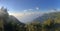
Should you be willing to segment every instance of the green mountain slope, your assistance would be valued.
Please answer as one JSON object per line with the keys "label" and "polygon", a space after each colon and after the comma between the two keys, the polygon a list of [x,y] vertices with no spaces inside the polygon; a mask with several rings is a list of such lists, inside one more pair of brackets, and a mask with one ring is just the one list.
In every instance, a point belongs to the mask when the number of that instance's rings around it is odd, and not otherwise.
{"label": "green mountain slope", "polygon": [[49,18],[56,20],[54,21],[60,23],[60,12],[53,12],[51,13],[46,13],[43,15],[33,20],[33,22],[36,21],[40,21],[41,23],[45,21]]}

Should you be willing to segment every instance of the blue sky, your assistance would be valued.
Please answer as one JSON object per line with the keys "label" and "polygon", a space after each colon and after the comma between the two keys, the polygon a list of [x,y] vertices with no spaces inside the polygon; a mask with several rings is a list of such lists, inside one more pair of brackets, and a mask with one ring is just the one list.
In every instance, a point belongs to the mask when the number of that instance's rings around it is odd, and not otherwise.
{"label": "blue sky", "polygon": [[[10,11],[8,11],[10,15],[12,15],[16,16],[19,20],[24,22],[29,21],[30,21],[38,16],[39,16],[44,13],[41,12],[44,12],[55,11],[51,9],[56,9],[60,10],[60,0],[0,0],[0,7],[4,6],[4,7],[8,9]],[[27,21],[27,19],[28,19],[28,20]]]}
{"label": "blue sky", "polygon": [[[41,11],[45,11],[50,8],[60,8],[60,0],[0,0],[0,6],[2,6],[7,7],[10,11],[14,11],[19,12],[25,10],[31,9],[35,9],[37,7],[40,8]],[[35,11],[37,10],[33,10]]]}

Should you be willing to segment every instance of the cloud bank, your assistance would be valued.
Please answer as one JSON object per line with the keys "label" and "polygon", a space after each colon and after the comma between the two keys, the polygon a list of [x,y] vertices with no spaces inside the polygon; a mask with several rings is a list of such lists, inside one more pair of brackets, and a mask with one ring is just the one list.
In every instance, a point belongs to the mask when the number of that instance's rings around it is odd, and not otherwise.
{"label": "cloud bank", "polygon": [[10,13],[8,14],[13,15],[17,18],[19,19],[17,20],[21,20],[20,21],[25,23],[27,22],[30,22],[34,19],[42,15],[42,13],[40,12],[27,12],[23,13]]}
{"label": "cloud bank", "polygon": [[30,22],[36,18],[43,15],[45,13],[57,12],[60,11],[59,9],[56,11],[52,9],[50,10],[48,10],[45,12],[36,11],[32,12],[33,9],[29,9],[27,10],[22,11],[24,12],[16,13],[10,13],[8,14],[13,15],[17,18],[19,18],[17,19],[21,21],[19,22],[27,23],[25,22]]}

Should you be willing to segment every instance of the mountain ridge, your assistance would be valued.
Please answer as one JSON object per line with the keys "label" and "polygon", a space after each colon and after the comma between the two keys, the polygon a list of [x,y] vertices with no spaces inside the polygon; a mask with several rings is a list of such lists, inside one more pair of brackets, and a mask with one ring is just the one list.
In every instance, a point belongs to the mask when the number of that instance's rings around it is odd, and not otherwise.
{"label": "mountain ridge", "polygon": [[41,16],[40,16],[37,18],[33,20],[33,22],[37,21],[42,23],[43,22],[47,20],[49,18],[53,19],[58,18],[59,18],[60,14],[60,12],[53,12],[51,13],[46,13]]}

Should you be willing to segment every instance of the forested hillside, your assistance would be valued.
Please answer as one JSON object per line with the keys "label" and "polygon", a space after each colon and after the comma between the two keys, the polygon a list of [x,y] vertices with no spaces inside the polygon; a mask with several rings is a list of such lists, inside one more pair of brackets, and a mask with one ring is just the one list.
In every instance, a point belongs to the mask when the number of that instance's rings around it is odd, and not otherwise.
{"label": "forested hillside", "polygon": [[[33,22],[25,24],[21,22],[15,17],[11,15],[9,15],[9,12],[8,14],[7,9],[4,9],[3,6],[0,10],[0,31],[60,31],[60,12],[56,12],[45,14],[42,16],[34,20]],[[42,20],[39,19],[43,18],[42,19]],[[43,21],[42,23],[40,22]]]}
{"label": "forested hillside", "polygon": [[60,12],[53,12],[51,13],[46,13],[41,16],[40,16],[32,21],[38,21],[42,23],[43,22],[49,19],[50,17],[50,19],[59,20],[54,22],[59,22],[60,16]]}

